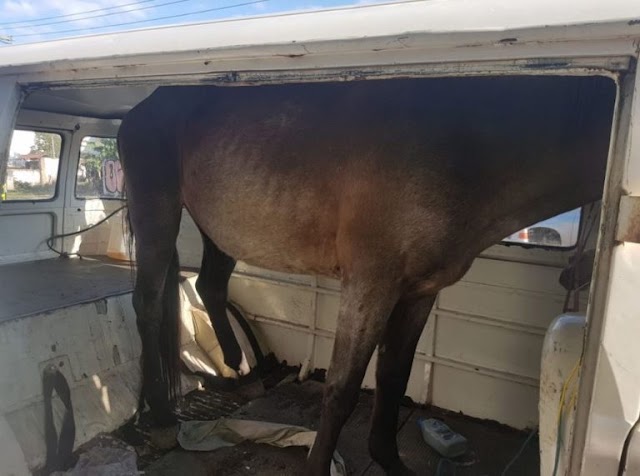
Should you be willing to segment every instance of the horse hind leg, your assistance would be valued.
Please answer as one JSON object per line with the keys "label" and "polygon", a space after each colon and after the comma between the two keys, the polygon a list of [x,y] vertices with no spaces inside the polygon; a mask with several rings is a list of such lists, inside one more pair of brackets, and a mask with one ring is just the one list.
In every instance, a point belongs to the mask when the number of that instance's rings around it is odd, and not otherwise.
{"label": "horse hind leg", "polygon": [[308,459],[308,470],[311,475],[329,475],[331,461],[341,429],[357,403],[361,383],[373,352],[382,335],[388,318],[398,298],[395,287],[386,278],[374,279],[370,275],[359,279],[353,276],[348,280],[344,281],[337,328],[331,361],[325,384],[321,421],[315,442]]}
{"label": "horse hind leg", "polygon": [[402,463],[399,457],[396,438],[400,402],[405,393],[417,344],[435,300],[435,296],[430,296],[414,301],[400,301],[394,309],[388,322],[378,349],[375,401],[369,444],[369,450],[372,458],[390,475],[414,474]]}
{"label": "horse hind leg", "polygon": [[182,211],[175,154],[171,154],[170,146],[161,142],[152,142],[147,139],[155,136],[145,129],[147,122],[135,117],[121,126],[118,140],[127,188],[127,198],[130,224],[136,247],[136,275],[133,296],[133,301],[142,348],[142,380],[141,401],[146,401],[150,408],[154,425],[166,428],[176,427],[172,400],[179,394],[180,384],[179,364],[180,322],[179,267],[176,245]]}
{"label": "horse hind leg", "polygon": [[155,425],[162,427],[171,427],[177,422],[173,414],[172,401],[179,393],[180,384],[179,363],[179,341],[180,307],[178,254],[175,246],[180,220],[180,210],[159,209],[154,206],[153,212],[145,214],[145,220],[137,220],[132,215],[132,226],[136,240],[136,280],[133,295],[133,303],[137,318],[137,325],[142,345],[142,371],[143,375],[142,396],[149,405]]}

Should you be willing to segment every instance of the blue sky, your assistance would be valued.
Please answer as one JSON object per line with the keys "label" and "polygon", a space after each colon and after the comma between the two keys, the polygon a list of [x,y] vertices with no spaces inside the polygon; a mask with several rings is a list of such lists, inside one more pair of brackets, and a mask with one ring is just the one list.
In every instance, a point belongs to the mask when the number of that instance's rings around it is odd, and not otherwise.
{"label": "blue sky", "polygon": [[152,27],[162,25],[194,22],[242,16],[252,16],[287,11],[309,9],[318,9],[366,3],[374,3],[378,0],[163,0],[0,0],[0,38],[11,37],[13,44],[29,43],[66,37]]}

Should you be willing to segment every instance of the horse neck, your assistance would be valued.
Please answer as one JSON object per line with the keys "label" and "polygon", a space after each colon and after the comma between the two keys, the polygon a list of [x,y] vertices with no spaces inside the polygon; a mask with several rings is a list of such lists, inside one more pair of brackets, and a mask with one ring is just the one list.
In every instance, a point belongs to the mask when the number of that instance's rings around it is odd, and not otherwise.
{"label": "horse neck", "polygon": [[590,141],[572,151],[565,151],[543,157],[539,160],[515,164],[495,181],[488,181],[481,193],[489,198],[480,206],[476,222],[480,232],[476,235],[478,239],[476,245],[479,251],[526,227],[597,200],[601,197],[606,165],[607,147],[606,143],[596,144]]}

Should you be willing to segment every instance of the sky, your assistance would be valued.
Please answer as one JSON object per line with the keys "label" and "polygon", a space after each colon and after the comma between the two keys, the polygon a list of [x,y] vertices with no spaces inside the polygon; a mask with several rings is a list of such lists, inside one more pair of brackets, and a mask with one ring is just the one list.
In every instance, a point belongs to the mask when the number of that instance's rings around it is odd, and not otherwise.
{"label": "sky", "polygon": [[367,3],[377,3],[385,0],[126,0],[0,0],[0,41],[0,45],[6,44],[9,37],[12,44],[20,44],[44,41],[67,37],[153,27],[163,25],[188,23],[243,16],[253,16],[295,10],[320,9]]}
{"label": "sky", "polygon": [[[0,0],[0,47],[16,44],[33,43],[61,38],[153,27],[163,25],[197,22],[243,16],[252,16],[299,10],[320,9],[369,3],[388,2],[393,0],[124,0]],[[16,131],[11,146],[11,155],[28,153],[33,143],[34,133],[25,131]]]}
{"label": "sky", "polygon": [[10,148],[10,157],[11,157],[17,154],[21,155],[29,153],[32,145],[34,145],[35,133],[31,131],[23,131],[18,130],[14,131]]}

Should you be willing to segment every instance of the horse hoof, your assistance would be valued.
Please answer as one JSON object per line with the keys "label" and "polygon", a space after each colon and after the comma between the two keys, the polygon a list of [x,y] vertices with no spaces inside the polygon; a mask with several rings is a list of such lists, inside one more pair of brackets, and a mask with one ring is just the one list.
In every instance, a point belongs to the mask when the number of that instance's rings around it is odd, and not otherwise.
{"label": "horse hoof", "polygon": [[158,427],[150,429],[150,441],[153,446],[161,450],[169,450],[177,446],[178,425],[176,424],[168,427]]}

